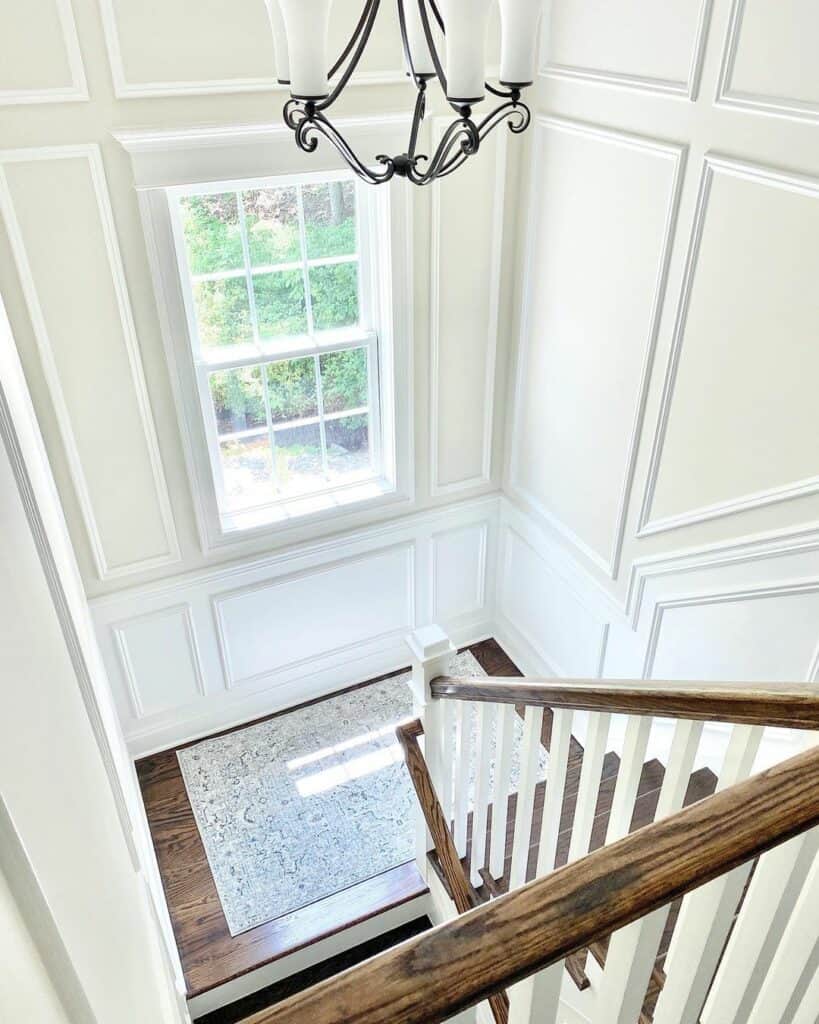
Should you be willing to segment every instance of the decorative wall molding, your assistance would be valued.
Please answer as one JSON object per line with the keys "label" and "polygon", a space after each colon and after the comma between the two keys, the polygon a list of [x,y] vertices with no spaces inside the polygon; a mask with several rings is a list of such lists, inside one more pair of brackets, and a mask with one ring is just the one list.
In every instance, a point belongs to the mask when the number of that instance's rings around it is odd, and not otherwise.
{"label": "decorative wall molding", "polygon": [[802,101],[795,98],[744,92],[733,89],[732,83],[747,0],[733,0],[728,28],[724,45],[715,99],[717,105],[740,110],[798,120],[819,121],[819,103]]}
{"label": "decorative wall molding", "polygon": [[89,96],[81,52],[71,0],[54,0],[62,34],[71,78],[70,84],[65,86],[12,90],[0,90],[0,106],[45,103],[78,102],[89,100]]}
{"label": "decorative wall molding", "polygon": [[819,179],[790,173],[713,154],[706,154],[703,163],[698,194],[689,243],[658,415],[651,446],[650,460],[638,523],[637,537],[646,537],[713,519],[819,492],[819,475],[754,492],[652,521],[651,513],[679,366],[711,189],[715,172],[819,198]]}
{"label": "decorative wall molding", "polygon": [[[677,608],[697,607],[741,601],[761,600],[766,598],[819,592],[819,580],[786,582],[775,584],[757,585],[724,590],[716,589],[678,597],[658,600],[654,606],[644,660],[642,678],[648,679],[652,677],[658,644],[662,627],[664,614],[669,610]],[[806,677],[809,681],[816,669],[816,652],[806,673]]]}
{"label": "decorative wall molding", "polygon": [[[284,94],[288,88],[278,83],[275,75],[262,78],[245,78],[211,79],[192,81],[168,81],[132,82],[128,80],[125,68],[113,0],[99,0],[100,9],[115,95],[118,99],[130,99],[257,92],[274,92]],[[351,77],[350,85],[375,86],[408,83],[406,72],[402,68],[382,71],[358,71]]]}
{"label": "decorative wall molding", "polygon": [[330,647],[316,654],[283,662],[270,669],[242,677],[234,667],[228,628],[224,613],[226,603],[254,592],[269,592],[302,581],[316,582],[317,589],[322,589],[327,578],[340,569],[362,567],[368,562],[396,552],[403,555],[406,587],[405,598],[406,622],[395,628],[369,634],[365,642],[374,644],[401,639],[416,627],[416,611],[414,565],[415,547],[411,542],[398,545],[378,548],[354,558],[346,559],[220,593],[210,599],[224,672],[225,686],[229,690],[274,679],[278,675],[296,669],[308,667],[319,658],[340,658],[353,653],[363,642],[359,639]]}
{"label": "decorative wall molding", "polygon": [[[522,403],[520,399],[526,379],[527,353],[532,340],[531,297],[534,281],[535,215],[530,219],[524,274],[524,293],[514,402],[515,408],[512,430],[510,480],[511,489],[531,510],[575,547],[611,580],[618,577],[628,509],[632,488],[667,285],[668,272],[678,215],[682,181],[688,149],[685,145],[647,138],[581,122],[539,115],[536,119],[536,129],[549,127],[583,136],[599,139],[605,143],[657,153],[672,161],[674,167],[655,287],[635,409],[632,422],[627,459],[616,516],[613,547],[608,559],[602,556],[574,532],[571,527],[549,511],[518,482]],[[532,157],[532,167],[537,166],[543,136],[537,131]],[[533,174],[530,196],[533,210],[537,201],[538,188]]]}
{"label": "decorative wall molding", "polygon": [[168,607],[132,619],[118,625],[111,625],[123,674],[131,700],[134,717],[140,719],[147,715],[137,683],[126,631],[128,626],[143,622],[181,615],[184,625],[186,643],[190,658],[197,690],[200,696],[205,697],[206,691],[191,605],[186,603]]}
{"label": "decorative wall molding", "polygon": [[[713,0],[702,0],[699,11],[697,28],[686,80],[664,79],[645,75],[614,72],[605,69],[547,62],[539,71],[539,76],[586,82],[620,88],[634,89],[659,95],[685,98],[692,102],[697,99],[711,15]],[[545,46],[541,48],[545,53],[549,47]]]}
{"label": "decorative wall molding", "polygon": [[[32,323],[43,371],[51,396],[66,455],[67,463],[85,524],[96,569],[101,580],[115,579],[179,562],[180,555],[171,506],[143,371],[136,333],[100,149],[96,143],[0,151],[0,211],[4,218]],[[119,565],[109,563],[98,527],[80,453],[72,430],[70,414],[63,391],[43,312],[4,169],[4,164],[37,161],[54,161],[64,159],[86,159],[96,199],[133,385],[153,475],[158,505],[168,546],[167,554]]]}
{"label": "decorative wall molding", "polygon": [[631,566],[629,582],[623,612],[628,616],[632,629],[636,629],[639,621],[646,587],[651,580],[666,575],[680,576],[700,570],[745,564],[762,560],[819,551],[819,522],[795,530],[787,529],[677,551],[635,560]]}
{"label": "decorative wall molding", "polygon": [[487,607],[487,553],[489,529],[488,521],[454,527],[433,533],[430,539],[429,552],[429,618],[434,622],[447,618],[443,614],[440,606],[437,568],[440,562],[440,548],[445,538],[469,531],[478,531],[478,541],[476,569],[476,588],[473,602],[462,608],[459,614],[465,616],[485,611]]}
{"label": "decorative wall molding", "polygon": [[[519,579],[513,579],[511,561],[515,542],[525,546],[539,565],[543,579],[556,581],[564,594],[570,596],[595,625],[597,634],[597,644],[594,656],[594,674],[599,678],[603,673],[609,637],[609,622],[600,615],[600,609],[595,607],[554,563],[525,536],[508,517],[504,516],[501,529],[501,565],[498,576],[497,620],[509,635],[520,638],[551,674],[567,677],[578,674],[565,665],[550,651],[546,650],[541,637],[532,634],[526,627],[509,615],[506,609],[506,599],[507,587],[514,587],[516,592],[523,584]],[[526,600],[538,607],[543,595],[531,594]]]}
{"label": "decorative wall molding", "polygon": [[[495,187],[493,191],[487,350],[483,401],[484,405],[481,472],[478,476],[447,483],[440,483],[438,452],[440,439],[439,394],[439,368],[442,228],[441,221],[441,184],[434,183],[431,190],[430,311],[430,427],[429,442],[430,492],[432,496],[453,496],[477,487],[491,485],[494,429],[495,384],[499,323],[505,204],[505,187],[508,163],[508,133],[496,136]],[[450,123],[451,118],[437,117],[432,120],[432,138],[438,139],[443,128]]]}

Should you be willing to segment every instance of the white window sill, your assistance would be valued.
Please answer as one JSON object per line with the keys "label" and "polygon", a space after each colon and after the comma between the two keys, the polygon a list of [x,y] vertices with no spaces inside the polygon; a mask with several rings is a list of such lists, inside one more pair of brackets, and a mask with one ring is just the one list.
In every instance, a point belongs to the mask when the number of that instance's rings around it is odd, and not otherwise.
{"label": "white window sill", "polygon": [[273,529],[299,526],[337,517],[339,511],[354,512],[405,499],[406,495],[397,492],[394,483],[383,478],[376,478],[333,490],[280,501],[274,504],[240,511],[223,513],[220,517],[221,534],[225,542],[238,540],[245,536]]}

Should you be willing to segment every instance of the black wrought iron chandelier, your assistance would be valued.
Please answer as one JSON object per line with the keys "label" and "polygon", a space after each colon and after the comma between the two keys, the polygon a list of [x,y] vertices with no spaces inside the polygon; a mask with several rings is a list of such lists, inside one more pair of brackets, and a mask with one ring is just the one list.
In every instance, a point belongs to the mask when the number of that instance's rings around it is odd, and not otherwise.
{"label": "black wrought iron chandelier", "polygon": [[[284,106],[284,121],[293,131],[300,150],[314,152],[322,135],[331,142],[356,174],[370,184],[384,184],[397,175],[421,186],[452,173],[479,150],[483,138],[504,121],[515,135],[524,132],[531,120],[530,110],[521,100],[521,93],[534,79],[543,0],[498,0],[501,19],[501,60],[498,86],[486,82],[486,36],[491,0],[396,0],[407,73],[417,90],[407,149],[397,156],[377,155],[371,162],[361,158],[329,119],[328,112],[348,84],[366,48],[382,0],[364,0],[363,11],[347,45],[335,63],[328,69],[328,27],[332,0],[265,0],[271,22],[279,82],[290,87],[291,97]],[[428,84],[436,78],[456,116],[442,135],[432,155],[418,153],[419,135],[426,109]],[[477,118],[472,109],[484,102],[487,92],[499,100],[492,110]],[[440,58],[436,33],[445,41],[445,58]]]}

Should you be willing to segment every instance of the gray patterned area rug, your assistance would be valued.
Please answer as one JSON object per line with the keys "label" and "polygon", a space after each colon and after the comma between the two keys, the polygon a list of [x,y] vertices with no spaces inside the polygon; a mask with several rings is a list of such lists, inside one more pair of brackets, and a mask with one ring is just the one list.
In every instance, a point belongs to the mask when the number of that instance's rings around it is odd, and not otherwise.
{"label": "gray patterned area rug", "polygon": [[[180,767],[231,935],[236,935],[347,888],[414,858],[415,797],[394,732],[396,725],[412,718],[412,699],[407,672],[201,743],[178,752]],[[479,676],[486,675],[472,655],[466,651],[452,658],[449,674]],[[513,763],[513,786],[519,768]],[[546,767],[542,752],[541,773]]]}

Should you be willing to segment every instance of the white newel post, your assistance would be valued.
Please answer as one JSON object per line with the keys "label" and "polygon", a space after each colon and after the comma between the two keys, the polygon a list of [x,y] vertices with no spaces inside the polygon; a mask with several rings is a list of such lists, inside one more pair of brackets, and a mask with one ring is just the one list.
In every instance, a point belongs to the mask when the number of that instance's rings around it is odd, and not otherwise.
{"label": "white newel post", "polygon": [[[416,630],[406,638],[412,657],[412,685],[415,716],[420,719],[424,727],[424,735],[422,741],[425,757],[436,793],[440,799],[442,794],[444,771],[452,772],[452,763],[445,766],[442,754],[444,746],[443,731],[444,712],[442,700],[431,700],[430,681],[436,677],[447,673],[451,656],[456,653],[456,649],[445,632],[438,625],[429,625]],[[416,856],[419,870],[423,877],[427,878],[427,853],[433,846],[419,805],[416,810]]]}

